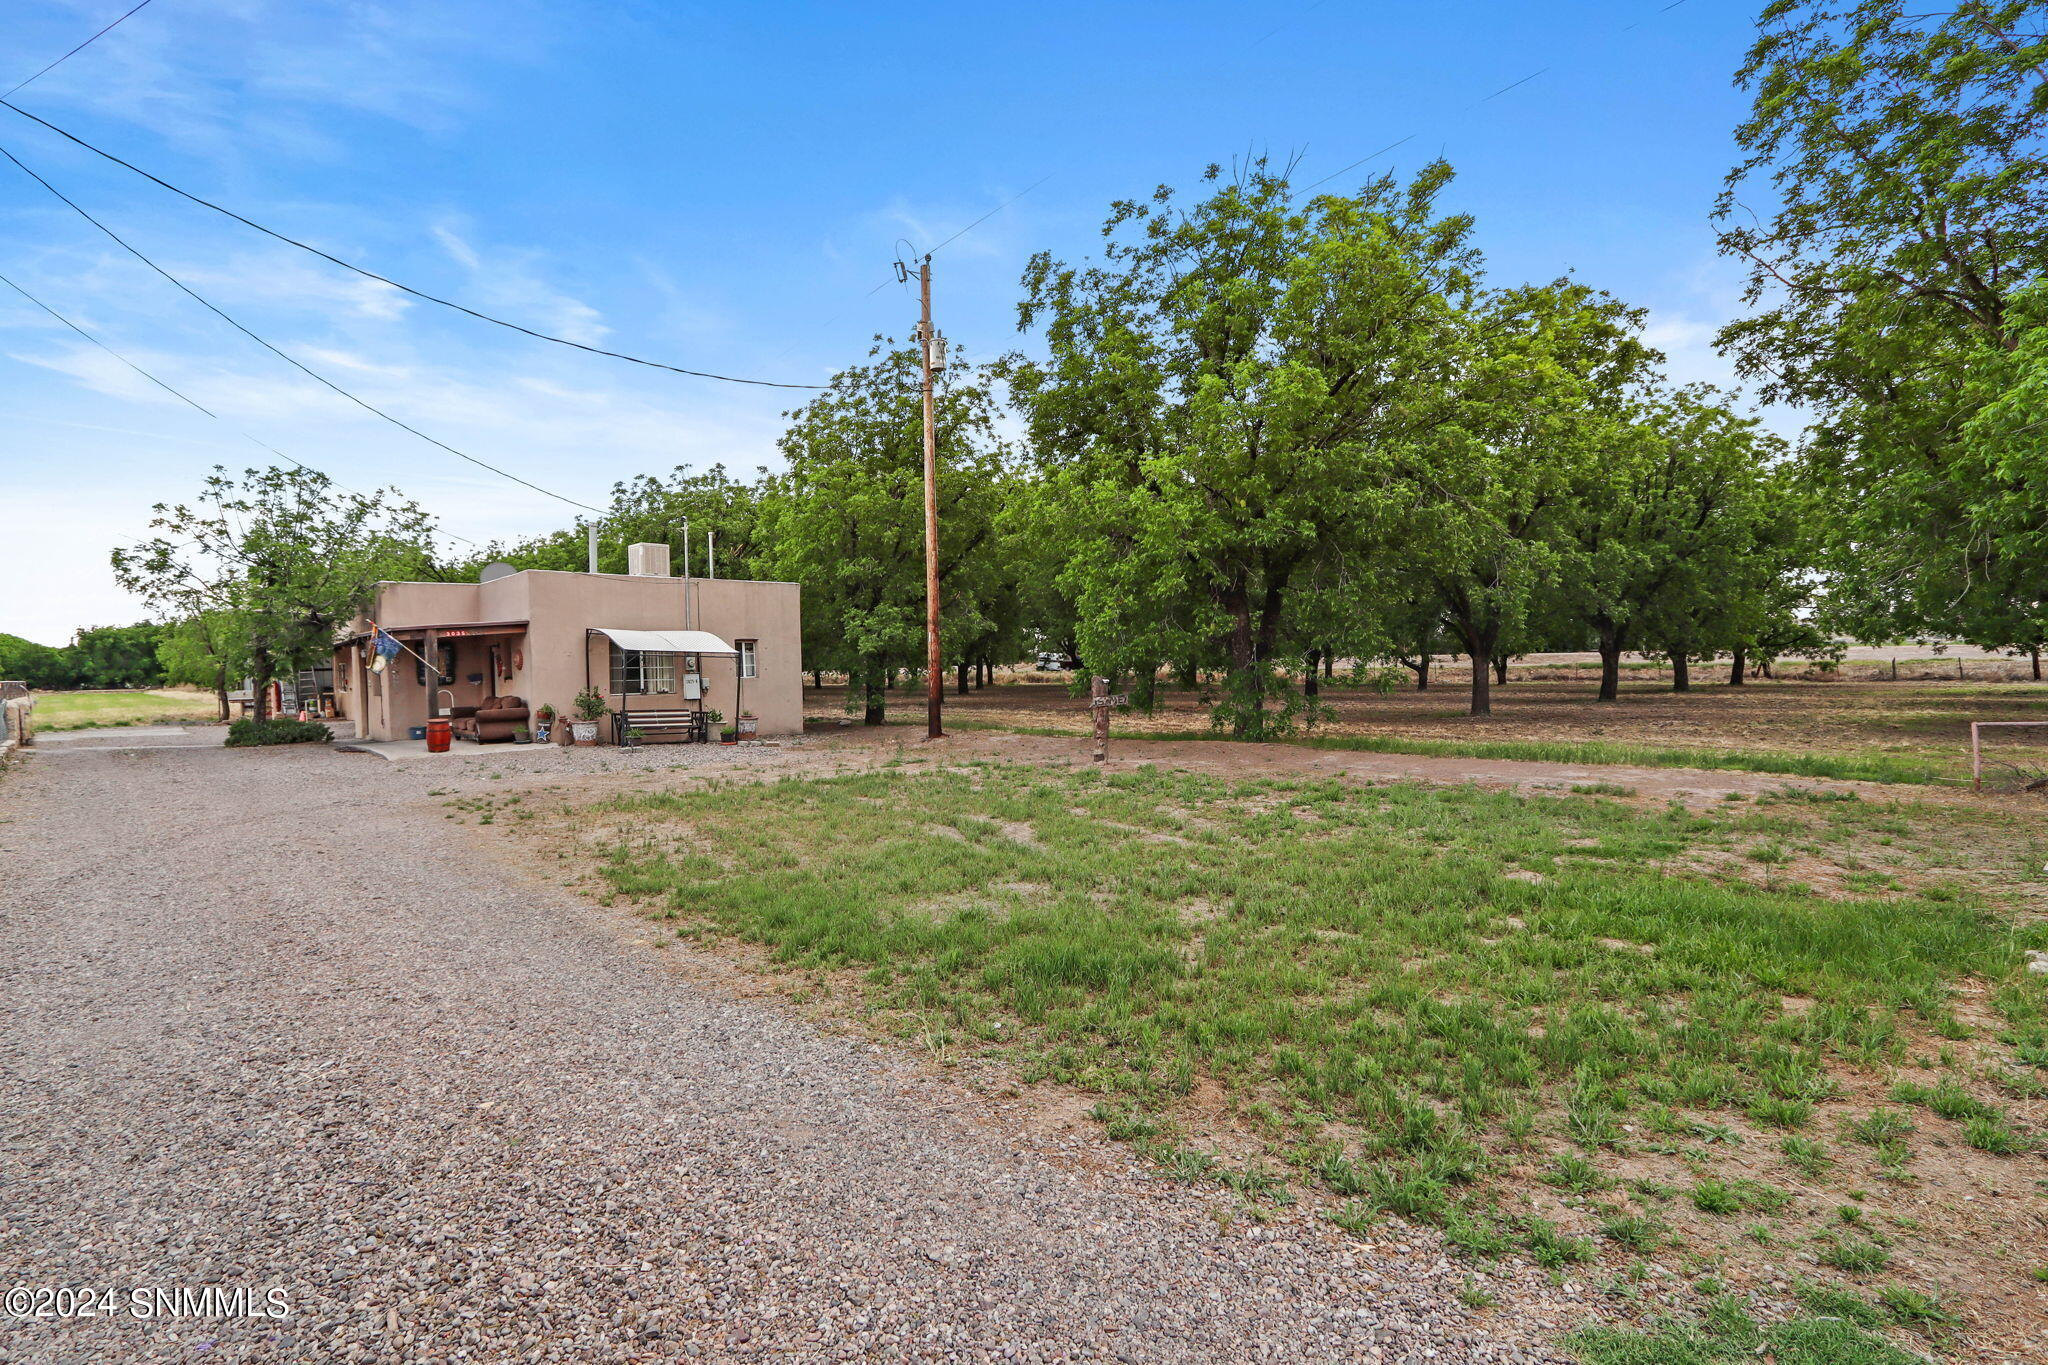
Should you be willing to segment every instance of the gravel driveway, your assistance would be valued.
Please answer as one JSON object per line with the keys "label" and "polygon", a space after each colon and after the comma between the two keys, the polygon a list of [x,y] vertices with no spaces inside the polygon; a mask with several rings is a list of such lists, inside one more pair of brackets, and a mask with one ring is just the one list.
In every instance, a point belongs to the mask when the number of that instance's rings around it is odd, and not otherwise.
{"label": "gravel driveway", "polygon": [[281,1287],[286,1318],[0,1320],[0,1359],[10,1362],[719,1360],[1550,1361],[1530,1340],[1585,1317],[1578,1296],[1494,1283],[1504,1307],[1477,1314],[1451,1297],[1468,1275],[1425,1238],[1361,1246],[1296,1210],[1263,1227],[1214,1219],[1225,1200],[1136,1171],[1110,1143],[1035,1144],[960,1089],[858,1039],[821,1034],[782,1007],[694,985],[632,939],[627,913],[588,905],[509,864],[426,795],[435,773],[327,750],[72,745],[38,752],[0,777],[0,1260],[9,1284],[132,1288]]}

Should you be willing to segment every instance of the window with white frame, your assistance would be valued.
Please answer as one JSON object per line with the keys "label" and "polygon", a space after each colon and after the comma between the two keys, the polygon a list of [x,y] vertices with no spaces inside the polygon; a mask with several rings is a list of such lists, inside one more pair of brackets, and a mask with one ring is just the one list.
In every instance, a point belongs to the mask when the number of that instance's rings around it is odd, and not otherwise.
{"label": "window with white frame", "polygon": [[743,679],[751,679],[757,676],[756,640],[737,640],[734,644],[738,652],[737,656],[738,676]]}
{"label": "window with white frame", "polygon": [[674,653],[626,650],[613,643],[610,647],[610,689],[612,693],[622,695],[672,694],[676,689]]}

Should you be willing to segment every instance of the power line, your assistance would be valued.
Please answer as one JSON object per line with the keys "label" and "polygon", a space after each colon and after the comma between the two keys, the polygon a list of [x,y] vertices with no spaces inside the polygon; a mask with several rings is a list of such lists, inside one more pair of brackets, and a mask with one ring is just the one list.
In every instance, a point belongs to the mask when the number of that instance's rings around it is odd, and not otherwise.
{"label": "power line", "polygon": [[935,254],[954,241],[974,229],[1037,188],[1053,177],[1057,171],[1048,173],[1032,184],[1004,201],[933,247],[925,254],[930,255]]}
{"label": "power line", "polygon": [[36,123],[79,146],[195,204],[229,218],[267,236],[318,257],[334,265],[411,296],[536,339],[647,367],[682,375],[746,385],[819,391],[827,386],[749,378],[691,369],[594,346],[527,327],[411,286],[338,257],[322,249],[261,224],[233,210],[184,189],[0,97],[0,105]]}
{"label": "power line", "polygon": [[[122,354],[5,275],[0,273],[0,281],[29,302],[78,335],[152,383],[208,417],[224,421],[220,415]],[[269,453],[303,470],[321,475],[342,490],[360,498],[365,495],[340,483],[324,472],[280,451],[244,430],[241,435]],[[443,529],[440,533],[474,547],[477,542]]]}
{"label": "power line", "polygon": [[[1413,139],[1418,133],[1411,134],[1306,186],[1303,190],[1311,190],[1374,160]],[[1468,112],[1549,72],[1552,68],[1548,65],[1468,104],[1459,112]],[[1644,23],[1685,4],[1688,0],[1671,0],[1645,19],[1627,25],[1618,31],[1625,33],[1634,30]]]}
{"label": "power line", "polygon": [[1549,71],[1550,67],[1546,66],[1479,99],[1467,106],[1467,110],[1474,108],[1533,80]]}
{"label": "power line", "polygon": [[1,98],[10,98],[21,89],[32,83],[109,32],[151,2],[151,0],[140,0],[140,2],[52,62],[10,88]]}
{"label": "power line", "polygon": [[89,332],[61,314],[8,277],[0,273],[0,281],[57,321],[125,365],[136,373],[191,407],[211,418],[219,419],[219,415],[134,362],[121,355]]}
{"label": "power line", "polygon": [[244,335],[322,385],[391,424],[459,458],[558,501],[602,515],[604,510],[555,492],[466,453],[410,425],[341,387],[248,328],[178,279],[62,193],[55,186],[21,162],[12,152],[0,145],[0,154],[75,212],[163,278]]}
{"label": "power line", "polygon": [[[1047,174],[1031,185],[1000,203],[923,254],[929,257],[974,229],[1037,188],[1059,172],[1055,171]],[[898,279],[886,278],[864,295],[863,299],[869,298],[883,289],[890,283],[901,283]],[[908,244],[905,239],[899,239],[899,243]]]}

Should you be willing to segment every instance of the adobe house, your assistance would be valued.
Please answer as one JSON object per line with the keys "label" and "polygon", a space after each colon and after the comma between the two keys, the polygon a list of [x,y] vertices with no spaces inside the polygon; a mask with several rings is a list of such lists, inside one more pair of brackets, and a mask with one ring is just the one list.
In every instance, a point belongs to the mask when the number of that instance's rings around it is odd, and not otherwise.
{"label": "adobe house", "polygon": [[[479,707],[492,698],[518,698],[529,711],[550,703],[562,725],[574,715],[575,696],[588,687],[604,695],[613,714],[719,711],[728,725],[750,712],[762,736],[802,732],[802,675],[799,585],[792,583],[671,576],[666,544],[630,545],[627,575],[486,567],[477,582],[382,582],[368,611],[354,622],[334,649],[334,686],[338,713],[355,722],[359,738],[402,739],[429,719]],[[400,640],[405,650],[375,671],[374,628]],[[476,726],[488,740],[508,737],[513,723]],[[614,743],[617,726],[609,718],[599,726],[599,743]]]}

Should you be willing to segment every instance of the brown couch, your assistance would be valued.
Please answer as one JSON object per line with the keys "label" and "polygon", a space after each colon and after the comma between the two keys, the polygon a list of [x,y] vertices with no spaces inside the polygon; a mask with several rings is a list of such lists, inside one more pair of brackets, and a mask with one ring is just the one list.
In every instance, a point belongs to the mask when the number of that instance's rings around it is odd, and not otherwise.
{"label": "brown couch", "polygon": [[475,707],[455,707],[450,710],[451,730],[454,735],[480,742],[510,742],[517,730],[530,727],[530,711],[524,700],[516,696],[491,696]]}

